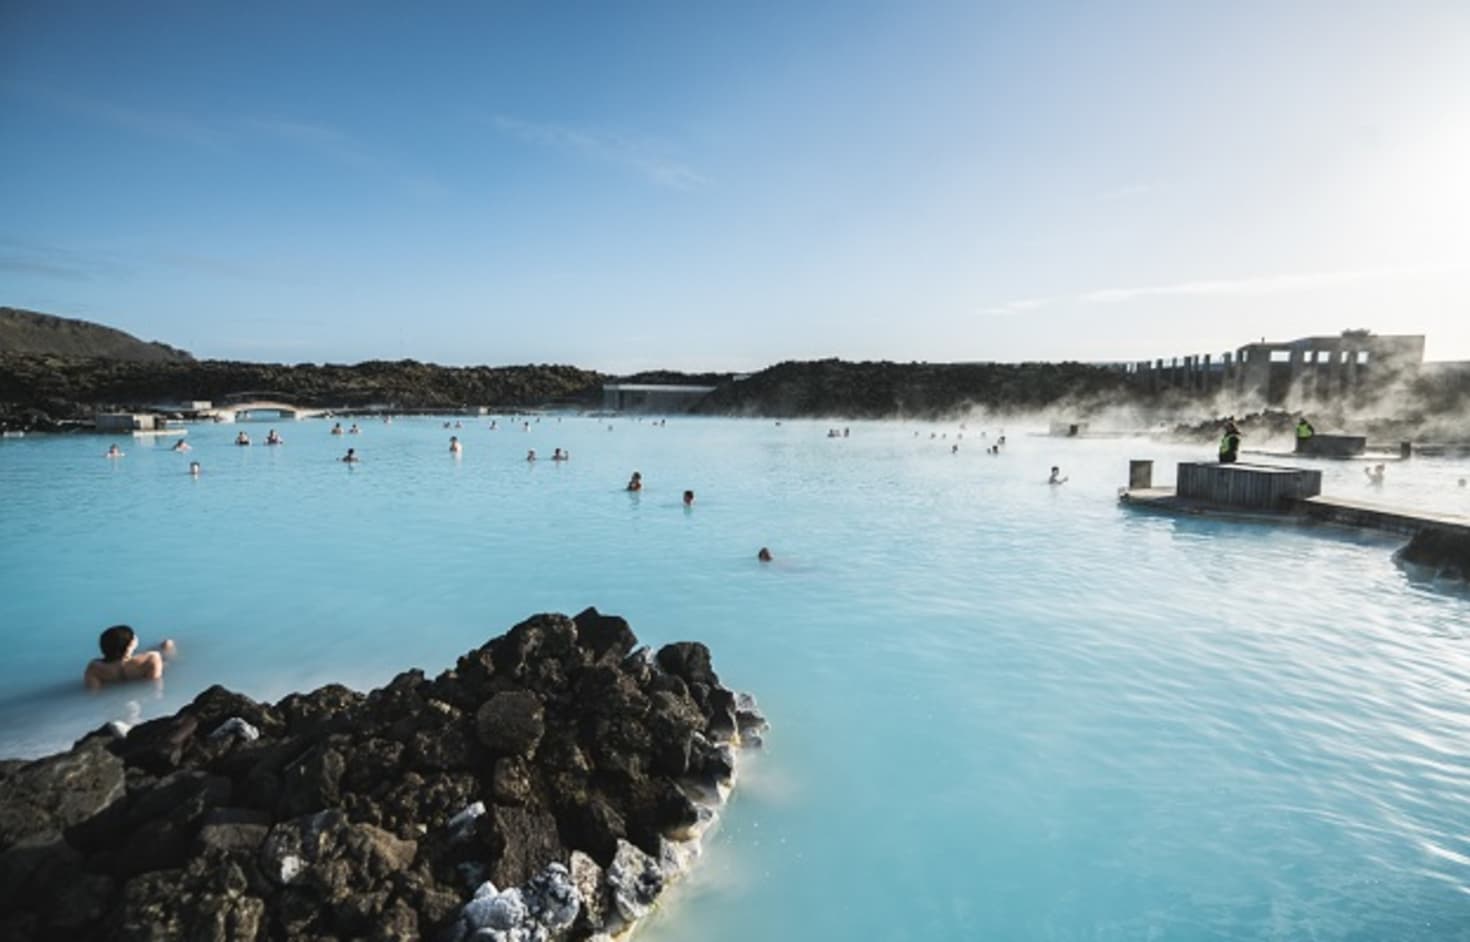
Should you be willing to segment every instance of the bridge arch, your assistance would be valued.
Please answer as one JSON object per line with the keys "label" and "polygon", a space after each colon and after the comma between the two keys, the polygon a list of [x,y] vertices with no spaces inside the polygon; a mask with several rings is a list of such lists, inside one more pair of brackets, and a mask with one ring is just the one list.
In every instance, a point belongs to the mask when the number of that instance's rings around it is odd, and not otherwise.
{"label": "bridge arch", "polygon": [[221,405],[210,411],[217,421],[241,421],[264,420],[293,421],[317,416],[323,414],[325,410],[304,407],[285,402],[260,400]]}

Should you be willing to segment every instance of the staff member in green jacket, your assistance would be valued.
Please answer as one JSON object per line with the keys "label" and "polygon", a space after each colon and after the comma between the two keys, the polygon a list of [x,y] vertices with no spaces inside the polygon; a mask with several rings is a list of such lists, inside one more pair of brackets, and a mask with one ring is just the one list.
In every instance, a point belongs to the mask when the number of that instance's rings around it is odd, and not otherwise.
{"label": "staff member in green jacket", "polygon": [[1219,447],[1219,462],[1223,464],[1236,462],[1242,435],[1232,419],[1231,419],[1226,421],[1223,435]]}

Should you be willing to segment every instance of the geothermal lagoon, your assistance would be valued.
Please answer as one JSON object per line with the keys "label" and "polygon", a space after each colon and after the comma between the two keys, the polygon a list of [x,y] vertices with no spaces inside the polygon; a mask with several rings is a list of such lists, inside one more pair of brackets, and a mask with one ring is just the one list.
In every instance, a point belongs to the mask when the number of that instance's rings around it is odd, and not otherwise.
{"label": "geothermal lagoon", "polygon": [[[828,423],[670,418],[667,423],[551,414],[526,419],[398,418],[391,425],[358,418],[362,435],[331,437],[329,422],[278,423],[285,445],[262,447],[269,423],[191,427],[189,454],[169,452],[170,441],[118,440],[126,458],[102,458],[112,439],[92,435],[0,441],[0,616],[11,678],[0,698],[0,756],[42,756],[103,723],[168,715],[217,682],[263,700],[337,681],[366,691],[412,666],[431,674],[533,613],[598,609],[626,617],[644,644],[702,640],[726,684],[757,693],[774,729],[745,761],[739,786],[697,869],[640,933],[640,939],[1438,939],[1470,937],[1470,593],[1408,574],[1391,559],[1399,539],[1350,531],[1153,516],[1117,505],[1129,458],[1153,458],[1162,482],[1176,460],[1209,458],[1213,449],[1132,438],[1058,440],[1009,424],[1001,455],[986,454],[1002,423],[851,423],[849,437],[827,438]],[[1367,485],[1359,461],[1325,465],[1324,493],[1470,514],[1464,461],[1417,459],[1389,466],[1383,486]],[[85,695],[79,678],[104,626],[131,623],[146,645],[171,636],[181,648],[158,693],[138,687]],[[622,490],[632,470],[644,475],[641,494]],[[1070,480],[1059,488],[1044,483],[1053,464]],[[241,426],[258,442],[247,449],[231,444]],[[337,460],[351,446],[363,459],[351,467]]]}

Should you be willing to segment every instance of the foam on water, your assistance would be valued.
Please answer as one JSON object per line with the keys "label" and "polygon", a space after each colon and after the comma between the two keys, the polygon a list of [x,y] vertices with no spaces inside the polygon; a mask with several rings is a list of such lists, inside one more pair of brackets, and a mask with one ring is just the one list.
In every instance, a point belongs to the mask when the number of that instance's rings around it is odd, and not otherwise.
{"label": "foam on water", "polygon": [[[1375,535],[1155,516],[1119,509],[1114,498],[1132,456],[1169,461],[1210,452],[1142,441],[1047,439],[1011,429],[1005,454],[989,456],[974,424],[953,456],[954,426],[854,423],[850,439],[826,439],[824,424],[672,419],[667,425],[548,416],[529,431],[483,419],[446,432],[438,419],[363,424],[363,436],[331,438],[324,422],[283,423],[284,447],[234,448],[231,426],[195,428],[191,455],[124,440],[125,459],[105,461],[106,438],[30,438],[0,442],[0,619],[10,671],[0,702],[0,755],[41,754],[108,720],[170,712],[216,681],[266,699],[331,680],[373,687],[410,665],[433,671],[534,611],[598,608],[626,616],[643,641],[705,640],[726,683],[756,692],[777,729],[730,804],[695,877],[641,938],[780,939],[1464,938],[1470,928],[1470,646],[1467,595],[1411,581],[1389,558],[1396,541]],[[182,646],[161,693],[135,688],[86,697],[78,681],[101,628],[120,620]],[[1467,513],[1463,462],[1418,460],[1390,466],[1382,489],[1368,486],[1357,463],[1327,466],[1327,492]],[[620,490],[633,468],[645,474],[641,495]],[[1072,480],[1058,489],[1042,483],[1054,463]],[[349,444],[364,455],[356,468],[335,461]],[[450,433],[466,442],[462,459],[447,454]],[[558,445],[573,454],[566,464],[543,460]],[[777,555],[767,566],[753,558],[763,544]]]}

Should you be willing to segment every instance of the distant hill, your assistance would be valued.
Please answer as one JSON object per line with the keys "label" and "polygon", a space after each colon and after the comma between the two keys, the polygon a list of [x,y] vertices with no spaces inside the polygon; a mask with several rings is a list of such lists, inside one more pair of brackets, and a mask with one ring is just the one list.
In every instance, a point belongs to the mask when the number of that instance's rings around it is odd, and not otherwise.
{"label": "distant hill", "polygon": [[89,357],[138,362],[192,362],[194,358],[188,352],[160,343],[143,341],[123,331],[82,320],[66,318],[8,307],[0,307],[0,353],[76,357]]}

